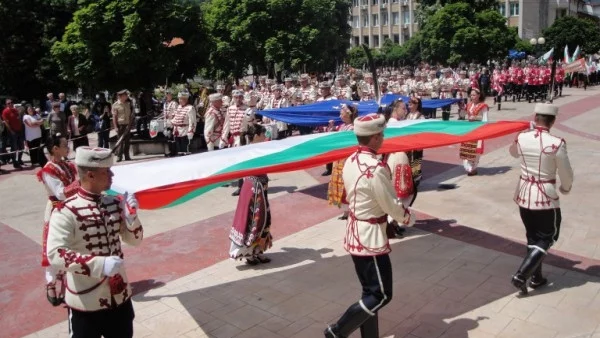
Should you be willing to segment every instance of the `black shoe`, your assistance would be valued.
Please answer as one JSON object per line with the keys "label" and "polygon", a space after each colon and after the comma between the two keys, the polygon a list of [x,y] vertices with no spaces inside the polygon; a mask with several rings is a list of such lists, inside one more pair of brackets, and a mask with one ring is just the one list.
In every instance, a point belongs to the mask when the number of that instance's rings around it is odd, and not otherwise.
{"label": "black shoe", "polygon": [[17,163],[14,163],[13,165],[14,169],[20,170],[23,169],[21,165]]}
{"label": "black shoe", "polygon": [[394,233],[396,238],[403,238],[405,233],[406,229],[396,224],[393,227]]}
{"label": "black shoe", "polygon": [[544,286],[547,285],[548,281],[546,278],[536,279],[535,277],[530,280],[529,285],[532,289],[536,289]]}
{"label": "black shoe", "polygon": [[511,279],[511,284],[512,282],[513,286],[520,290],[520,294],[523,295],[527,295],[528,293],[526,282],[526,281],[523,277],[516,275],[514,275]]}
{"label": "black shoe", "polygon": [[335,329],[331,327],[333,326],[328,326],[324,331],[324,337],[327,338],[341,338],[341,336],[340,335],[335,333],[334,330]]}
{"label": "black shoe", "polygon": [[327,176],[331,175],[331,171],[327,171],[323,172],[321,176]]}
{"label": "black shoe", "polygon": [[131,161],[133,160],[129,157],[125,157],[125,161]]}
{"label": "black shoe", "polygon": [[121,162],[124,160],[120,157],[119,157],[116,162]]}
{"label": "black shoe", "polygon": [[232,196],[239,196],[240,194],[240,190],[238,189],[232,193]]}

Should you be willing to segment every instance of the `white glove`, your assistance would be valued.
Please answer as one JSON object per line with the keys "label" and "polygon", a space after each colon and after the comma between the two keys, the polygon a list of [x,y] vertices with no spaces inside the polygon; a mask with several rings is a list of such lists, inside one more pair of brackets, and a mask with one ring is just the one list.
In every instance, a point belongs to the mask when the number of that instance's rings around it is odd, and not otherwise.
{"label": "white glove", "polygon": [[407,208],[406,213],[407,213],[402,223],[403,226],[409,227],[414,225],[416,220],[416,215],[412,212],[410,212]]}
{"label": "white glove", "polygon": [[128,223],[128,224],[132,224],[135,220],[137,216],[138,201],[136,199],[134,194],[130,194],[126,191],[123,196],[124,204],[123,208],[124,210],[124,215]]}
{"label": "white glove", "polygon": [[187,134],[187,136],[188,140],[192,140],[194,136],[194,134],[190,132],[190,133]]}
{"label": "white glove", "polygon": [[103,274],[106,276],[111,277],[117,274],[120,268],[123,263],[123,259],[117,256],[109,256],[105,258],[103,268]]}

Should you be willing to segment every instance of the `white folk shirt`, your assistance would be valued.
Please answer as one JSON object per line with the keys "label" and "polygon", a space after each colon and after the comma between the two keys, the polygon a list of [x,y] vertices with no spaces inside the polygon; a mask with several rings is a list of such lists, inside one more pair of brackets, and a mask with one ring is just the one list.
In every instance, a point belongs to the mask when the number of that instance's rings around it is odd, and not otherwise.
{"label": "white folk shirt", "polygon": [[[47,244],[48,256],[52,266],[58,270],[66,271],[66,288],[65,303],[71,308],[83,311],[96,311],[106,309],[122,304],[132,296],[131,288],[123,264],[115,277],[108,277],[103,274],[104,259],[109,256],[118,256],[122,258],[121,241],[134,246],[140,244],[143,238],[143,228],[138,218],[130,225],[125,219],[123,212],[125,204],[115,196],[95,195],[80,189],[77,194],[56,207],[50,218],[49,225],[50,229]],[[109,284],[113,284],[112,292]]]}
{"label": "white folk shirt", "polygon": [[246,129],[247,120],[246,115],[247,106],[243,104],[240,106],[233,104],[228,108],[227,112],[227,116],[226,131],[230,133],[235,136],[240,135],[241,132]]}
{"label": "white folk shirt", "polygon": [[223,142],[227,142],[226,137],[223,132],[225,127],[226,113],[223,112],[211,105],[208,109],[205,114],[205,120],[204,135],[206,143],[218,143],[219,140],[223,140]]}
{"label": "white folk shirt", "polygon": [[174,128],[174,135],[178,137],[183,137],[190,133],[192,134],[195,132],[196,124],[196,110],[192,105],[188,104],[189,105],[183,106],[179,105],[175,111],[171,123]]}
{"label": "white folk shirt", "polygon": [[405,225],[413,225],[414,217],[402,204],[397,201],[396,192],[392,184],[390,171],[387,165],[380,161],[376,153],[367,148],[360,146],[358,150],[345,161],[342,175],[350,210],[344,242],[344,249],[352,255],[361,256],[374,256],[389,253],[391,250],[386,232],[387,222],[387,215]]}
{"label": "white folk shirt", "polygon": [[[269,102],[266,107],[266,109],[273,109],[284,108],[289,107],[289,103],[287,99],[283,97],[276,99],[273,97]],[[284,122],[279,121],[275,121],[277,128],[279,132],[288,130],[288,125]],[[273,121],[265,116],[263,119],[264,124],[265,123],[270,123]]]}
{"label": "white folk shirt", "polygon": [[533,210],[553,209],[560,207],[559,198],[556,186],[556,176],[558,172],[562,189],[567,193],[571,190],[574,176],[567,153],[566,143],[564,139],[551,135],[546,128],[538,128],[520,133],[509,149],[510,154],[516,158],[521,158],[521,173],[514,197],[514,201],[521,207]]}
{"label": "white folk shirt", "polygon": [[167,120],[171,120],[173,117],[177,108],[178,104],[176,101],[172,100],[170,101],[165,103],[164,108],[165,119]]}

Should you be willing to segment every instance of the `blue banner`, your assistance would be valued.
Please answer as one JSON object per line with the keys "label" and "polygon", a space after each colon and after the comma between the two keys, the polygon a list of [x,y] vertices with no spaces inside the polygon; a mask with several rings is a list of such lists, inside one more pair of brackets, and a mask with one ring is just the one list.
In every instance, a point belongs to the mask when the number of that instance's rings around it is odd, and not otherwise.
{"label": "blue banner", "polygon": [[[259,111],[256,113],[271,119],[295,125],[312,127],[325,126],[332,120],[338,125],[341,121],[339,114],[342,104],[353,105],[358,108],[359,116],[377,112],[379,105],[375,100],[363,101],[332,100],[328,101],[323,101],[301,106],[297,106],[285,108],[273,109]],[[440,108],[460,101],[460,99],[437,99],[433,100],[422,100],[423,109],[429,109]],[[382,105],[389,105],[395,100],[400,98],[407,104],[409,97],[397,95],[389,94],[382,97],[381,102]]]}

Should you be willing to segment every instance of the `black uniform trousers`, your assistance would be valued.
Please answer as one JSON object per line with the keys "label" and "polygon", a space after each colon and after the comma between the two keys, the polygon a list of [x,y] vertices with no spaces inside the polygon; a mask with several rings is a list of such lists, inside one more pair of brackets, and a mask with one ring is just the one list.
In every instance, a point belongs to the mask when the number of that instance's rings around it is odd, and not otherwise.
{"label": "black uniform trousers", "polygon": [[68,309],[69,321],[69,332],[71,338],[129,338],[133,337],[133,326],[134,312],[131,299],[113,309],[109,309],[90,312],[86,312],[73,309]]}
{"label": "black uniform trousers", "polygon": [[369,312],[374,313],[391,301],[393,288],[392,268],[390,259],[388,254],[374,256],[350,256],[352,257],[356,272],[362,287],[362,296],[360,302]]}
{"label": "black uniform trousers", "polygon": [[527,243],[529,247],[537,247],[545,251],[547,251],[558,239],[560,231],[560,226],[562,218],[560,208],[541,210],[533,210],[520,207],[520,215],[526,230]]}

